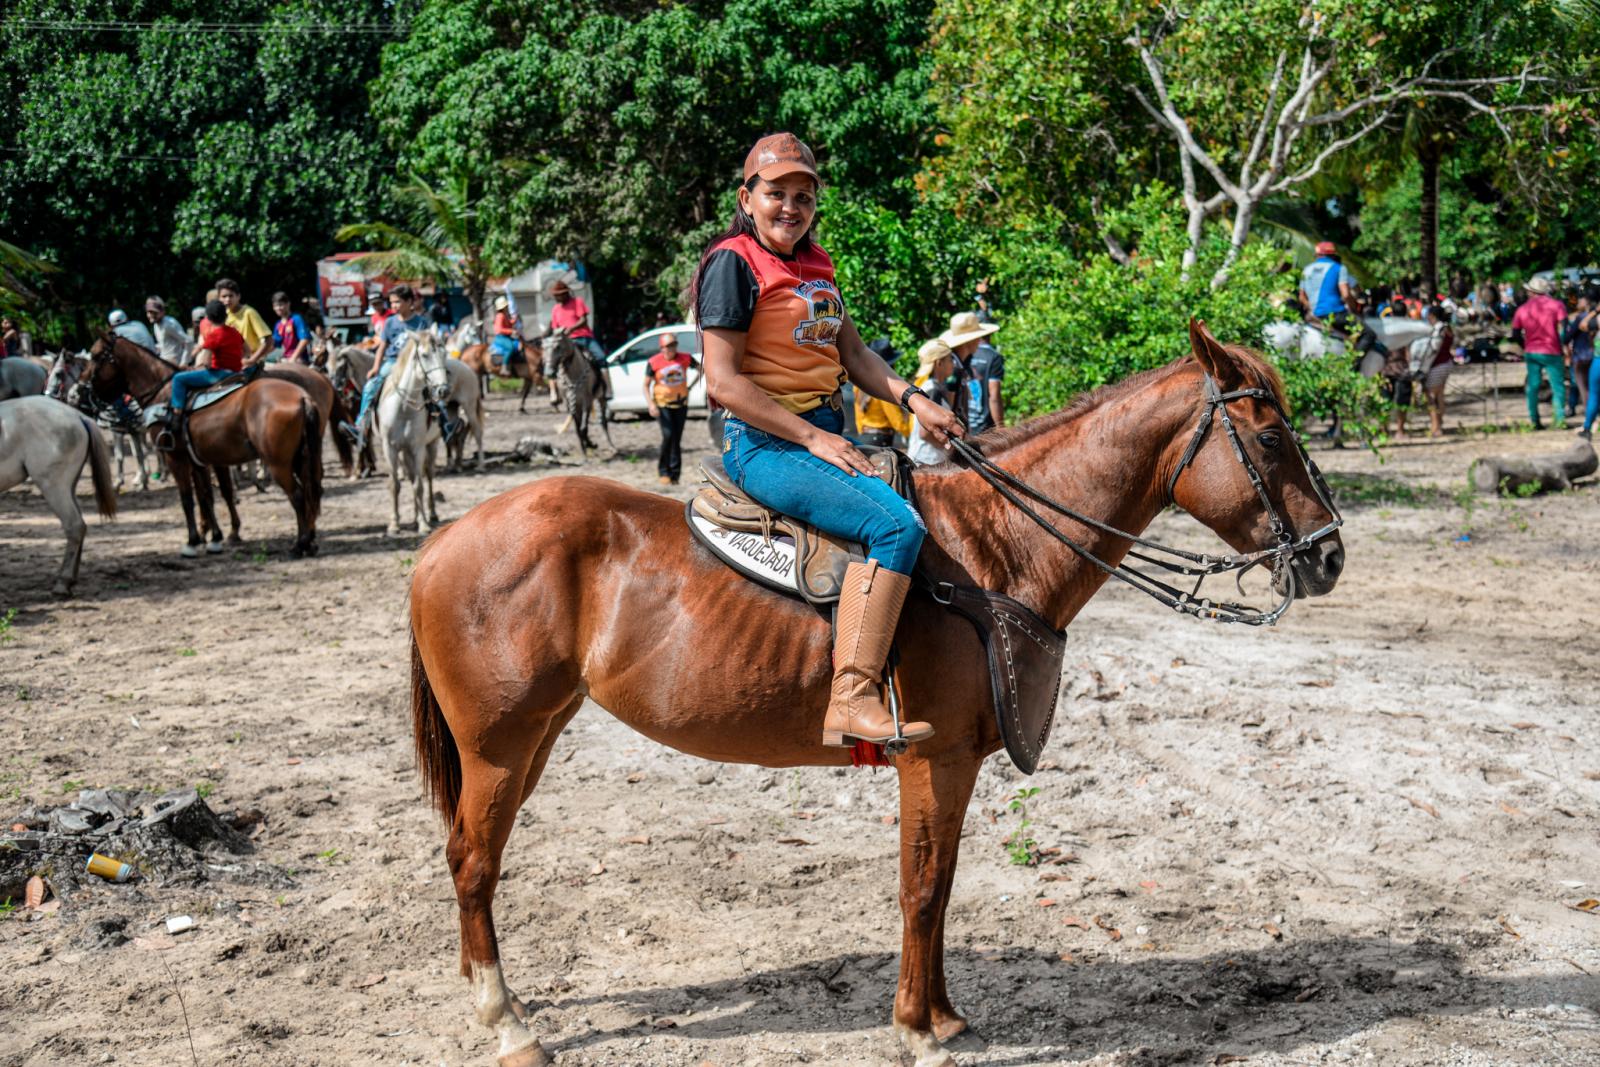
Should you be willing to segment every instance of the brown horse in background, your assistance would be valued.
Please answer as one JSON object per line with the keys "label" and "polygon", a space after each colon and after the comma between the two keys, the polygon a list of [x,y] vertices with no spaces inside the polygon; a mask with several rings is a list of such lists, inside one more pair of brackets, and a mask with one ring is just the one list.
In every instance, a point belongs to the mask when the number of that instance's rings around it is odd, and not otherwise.
{"label": "brown horse in background", "polygon": [[[497,1032],[501,1067],[536,1067],[550,1062],[503,979],[492,913],[503,850],[559,736],[587,697],[648,737],[701,758],[774,767],[849,765],[851,750],[822,747],[821,730],[832,672],[830,623],[814,609],[742,577],[692,540],[680,502],[599,479],[550,477],[494,497],[430,539],[419,559],[411,589],[413,720],[420,770],[450,829],[446,853],[459,904],[463,973],[470,979],[478,1019]],[[1281,414],[1281,383],[1256,354],[1220,344],[1198,324],[1191,327],[1192,356],[1084,396],[1065,410],[979,439],[988,456],[1041,491],[1092,518],[1137,536],[1165,506],[1175,503],[1241,553],[1277,547],[1276,522],[1304,540],[1333,520]],[[942,1043],[968,1026],[947,995],[943,962],[944,923],[967,805],[982,761],[1000,748],[985,654],[971,625],[915,590],[900,620],[898,682],[908,718],[927,720],[937,731],[894,761],[900,784],[900,892],[904,944],[892,1024],[919,1067],[945,1067],[956,1062]],[[947,464],[917,472],[917,500],[929,530],[919,565],[929,578],[1005,592],[1064,630],[1107,576],[1021,517],[972,471]],[[1336,534],[1299,543],[1275,582],[1284,593],[1290,570],[1299,595],[1328,593],[1343,567],[1343,550]],[[1102,560],[1117,564],[1131,548],[1126,537],[1064,519],[1063,529]],[[1220,415],[1206,404],[1207,374],[1224,391],[1244,387],[1265,392],[1236,399]],[[1260,494],[1222,429],[1196,438],[1196,423],[1229,425],[1261,478]],[[650,649],[692,647],[708,650],[706,656],[658,657]]]}
{"label": "brown horse in background", "polygon": [[[294,559],[317,553],[315,527],[322,497],[321,415],[315,402],[301,386],[290,380],[263,376],[190,416],[186,433],[171,453],[163,453],[178,485],[189,535],[182,554],[192,557],[203,540],[194,515],[197,496],[203,521],[211,537],[206,551],[221,552],[222,538],[206,467],[214,472],[232,522],[229,542],[238,543],[240,522],[229,467],[259,458],[290,499],[297,519],[297,536],[290,553]],[[139,345],[104,332],[93,344],[83,380],[102,404],[129,393],[145,407],[170,397],[170,379],[180,369]]]}
{"label": "brown horse in background", "polygon": [[522,359],[511,363],[508,367],[493,363],[491,350],[487,344],[477,343],[463,347],[458,358],[476,373],[484,396],[489,394],[489,382],[492,377],[521,379],[524,383],[519,400],[519,413],[526,414],[526,401],[531,391],[536,388],[542,391],[547,387],[547,381],[541,370],[538,354],[541,350],[522,339],[519,349]]}
{"label": "brown horse in background", "polygon": [[308,365],[283,361],[268,365],[262,376],[266,378],[279,378],[291,381],[300,386],[316,404],[321,422],[333,443],[344,475],[349,478],[355,474],[355,457],[352,444],[346,435],[336,430],[340,422],[353,421],[354,412],[335,388],[326,373]]}

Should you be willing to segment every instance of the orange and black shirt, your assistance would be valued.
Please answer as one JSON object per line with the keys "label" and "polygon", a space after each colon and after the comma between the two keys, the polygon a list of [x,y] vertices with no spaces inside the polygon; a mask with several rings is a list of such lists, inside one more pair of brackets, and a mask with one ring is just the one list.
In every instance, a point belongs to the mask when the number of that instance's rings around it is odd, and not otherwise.
{"label": "orange and black shirt", "polygon": [[701,328],[722,328],[748,333],[741,371],[779,404],[796,413],[811,411],[837,392],[845,378],[838,347],[844,312],[830,257],[816,244],[787,257],[771,251],[752,236],[742,235],[723,241],[712,251],[701,280],[696,315]]}

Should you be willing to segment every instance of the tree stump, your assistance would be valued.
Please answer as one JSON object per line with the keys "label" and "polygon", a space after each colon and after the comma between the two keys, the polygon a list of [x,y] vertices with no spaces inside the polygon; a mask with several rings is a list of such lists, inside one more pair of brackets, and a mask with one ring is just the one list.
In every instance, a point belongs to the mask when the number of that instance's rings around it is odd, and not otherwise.
{"label": "tree stump", "polygon": [[1600,466],[1600,460],[1590,442],[1579,439],[1564,453],[1525,457],[1500,456],[1479,458],[1472,466],[1471,477],[1476,490],[1481,493],[1526,496],[1569,489],[1574,480],[1593,474]]}

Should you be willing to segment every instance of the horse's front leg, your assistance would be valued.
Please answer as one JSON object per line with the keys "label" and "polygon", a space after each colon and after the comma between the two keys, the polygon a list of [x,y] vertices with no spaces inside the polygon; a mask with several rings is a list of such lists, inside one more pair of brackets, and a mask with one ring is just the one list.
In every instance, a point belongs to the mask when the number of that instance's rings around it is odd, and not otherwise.
{"label": "horse's front leg", "polygon": [[219,492],[227,508],[230,518],[230,531],[226,541],[230,544],[239,545],[243,543],[239,533],[241,521],[237,506],[237,495],[230,468],[225,465],[217,465],[213,469],[217,479]]}
{"label": "horse's front leg", "polygon": [[196,524],[195,506],[193,480],[194,470],[189,463],[173,459],[172,466],[175,480],[179,488],[181,505],[183,509],[188,530],[188,540],[180,552],[184,557],[193,558],[198,555],[198,547],[203,541]]}
{"label": "horse's front leg", "polygon": [[223,552],[222,543],[223,534],[215,512],[215,502],[212,489],[210,470],[202,467],[195,471],[194,489],[198,500],[203,526],[208,535],[206,551],[211,554]]}
{"label": "horse's front leg", "polygon": [[400,483],[404,473],[402,455],[400,449],[386,445],[385,450],[389,471],[389,485],[391,500],[391,520],[386,531],[388,537],[398,537],[400,533],[400,514],[399,509]]}
{"label": "horse's front leg", "polygon": [[982,758],[973,753],[957,753],[935,761],[919,758],[914,750],[896,760],[901,795],[900,900],[903,917],[903,942],[900,974],[893,1014],[894,1028],[903,1045],[915,1058],[915,1067],[949,1067],[957,1062],[941,1042],[965,1030],[967,1022],[950,1006],[943,982],[943,920],[957,861],[961,828]]}
{"label": "horse's front leg", "polygon": [[415,482],[417,527],[419,533],[428,533],[439,522],[434,501],[434,470],[436,463],[437,447],[435,443],[429,442],[419,447],[417,457],[418,475]]}

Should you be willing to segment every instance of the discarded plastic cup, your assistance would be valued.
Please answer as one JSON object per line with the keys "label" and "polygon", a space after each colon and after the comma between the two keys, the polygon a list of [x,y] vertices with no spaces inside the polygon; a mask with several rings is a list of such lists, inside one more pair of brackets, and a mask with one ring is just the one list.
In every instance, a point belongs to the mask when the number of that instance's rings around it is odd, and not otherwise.
{"label": "discarded plastic cup", "polygon": [[111,881],[119,883],[127,882],[133,873],[133,869],[130,865],[103,855],[96,853],[90,856],[86,864],[86,870],[90,873]]}

